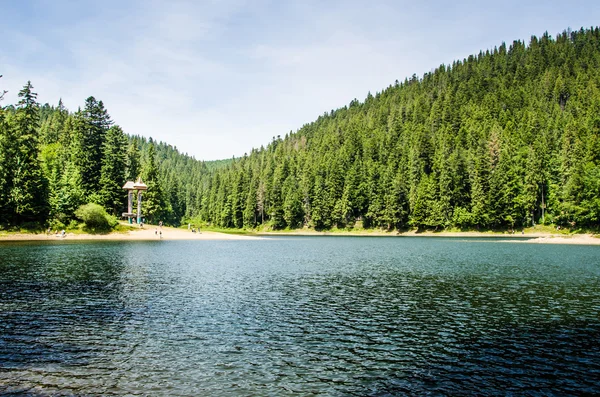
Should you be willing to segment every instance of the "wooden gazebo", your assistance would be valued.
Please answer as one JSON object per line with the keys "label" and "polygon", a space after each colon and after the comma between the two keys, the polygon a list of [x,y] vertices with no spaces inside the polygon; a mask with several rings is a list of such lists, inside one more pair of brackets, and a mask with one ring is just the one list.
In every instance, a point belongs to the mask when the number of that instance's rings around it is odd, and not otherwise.
{"label": "wooden gazebo", "polygon": [[140,224],[142,220],[141,205],[142,193],[148,189],[147,185],[142,182],[141,177],[135,182],[131,181],[127,181],[123,187],[123,189],[127,190],[128,196],[128,211],[122,214],[123,217],[127,217],[130,224],[132,223],[132,217],[136,216],[133,212],[133,192],[137,191],[137,223]]}

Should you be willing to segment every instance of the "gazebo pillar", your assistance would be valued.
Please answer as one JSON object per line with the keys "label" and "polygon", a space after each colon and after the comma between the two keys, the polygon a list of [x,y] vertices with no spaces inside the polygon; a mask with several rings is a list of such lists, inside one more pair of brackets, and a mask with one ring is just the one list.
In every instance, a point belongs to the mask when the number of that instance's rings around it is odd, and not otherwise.
{"label": "gazebo pillar", "polygon": [[[132,190],[128,190],[128,209],[127,214],[133,214],[133,192]],[[129,225],[130,224],[132,224],[132,217],[129,215],[128,218]]]}
{"label": "gazebo pillar", "polygon": [[142,195],[142,191],[140,190],[138,190],[137,205],[137,223],[140,224],[141,224],[141,209]]}
{"label": "gazebo pillar", "polygon": [[[131,181],[127,181],[123,187],[128,193],[128,212],[122,214],[123,217],[127,217],[130,224],[132,223],[132,218],[137,215],[137,222],[139,225],[142,221],[141,203],[143,191],[148,189],[147,185],[142,182],[140,177],[136,182]],[[133,213],[133,198],[134,190],[137,191],[137,214]]]}

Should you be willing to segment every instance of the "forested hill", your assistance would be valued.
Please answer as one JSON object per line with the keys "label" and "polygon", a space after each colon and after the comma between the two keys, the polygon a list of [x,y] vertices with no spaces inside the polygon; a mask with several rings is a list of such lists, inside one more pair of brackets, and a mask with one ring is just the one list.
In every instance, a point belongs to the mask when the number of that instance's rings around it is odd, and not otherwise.
{"label": "forested hill", "polygon": [[203,220],[225,227],[254,227],[262,223],[278,229],[307,226],[321,229],[362,226],[390,229],[411,227],[438,228],[453,226],[464,228],[509,228],[537,222],[596,227],[600,218],[600,36],[598,28],[573,32],[567,31],[552,39],[548,34],[532,38],[528,44],[518,41],[442,66],[420,78],[416,76],[393,85],[360,103],[354,99],[349,105],[326,114],[283,139],[276,139],[263,150],[258,150],[215,173],[199,189],[202,205],[194,209]]}
{"label": "forested hill", "polygon": [[110,118],[102,102],[90,96],[81,111],[69,112],[62,106],[39,105],[29,82],[20,93],[20,102],[0,109],[0,225],[17,225],[27,222],[67,224],[73,220],[76,207],[87,202],[98,202],[117,215],[125,210],[124,180],[140,176],[150,187],[143,201],[148,222],[162,220],[174,224],[191,219],[223,227],[312,228],[318,229],[364,227],[391,229],[460,227],[465,228],[511,228],[541,221],[558,225],[597,227],[600,220],[600,31],[596,28],[532,38],[528,44],[518,41],[440,67],[420,78],[413,76],[361,101],[353,100],[349,105],[325,114],[313,122],[241,158],[212,163],[201,162],[164,143],[125,134]]}

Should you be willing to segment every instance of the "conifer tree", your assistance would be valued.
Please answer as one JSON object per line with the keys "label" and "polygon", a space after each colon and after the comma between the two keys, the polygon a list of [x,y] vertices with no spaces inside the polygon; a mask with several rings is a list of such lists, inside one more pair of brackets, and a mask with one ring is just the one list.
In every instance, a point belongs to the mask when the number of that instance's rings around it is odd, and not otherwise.
{"label": "conifer tree", "polygon": [[17,148],[14,152],[11,189],[9,195],[9,205],[14,212],[15,220],[21,222],[33,222],[45,219],[47,215],[47,182],[44,178],[38,158],[38,147],[39,105],[36,100],[37,94],[33,92],[33,87],[29,81],[18,94],[20,98],[15,115],[12,119],[12,127],[16,133]]}
{"label": "conifer tree", "polygon": [[122,129],[118,126],[113,126],[108,130],[103,146],[103,153],[100,183],[101,188],[100,193],[102,204],[108,212],[116,216],[124,209],[126,196],[122,188],[125,182],[126,168],[126,159],[127,141]]}
{"label": "conifer tree", "polygon": [[128,146],[127,151],[127,160],[126,175],[126,179],[134,181],[139,177],[141,172],[140,165],[140,150],[135,142],[131,142]]}
{"label": "conifer tree", "polygon": [[0,223],[6,224],[9,220],[9,216],[12,212],[9,206],[9,200],[12,183],[12,175],[10,170],[13,169],[12,164],[15,149],[14,144],[16,141],[12,130],[7,122],[4,110],[0,106]]}
{"label": "conifer tree", "polygon": [[142,203],[142,211],[148,223],[158,223],[165,215],[165,204],[162,187],[156,162],[156,150],[154,144],[150,142],[145,159],[145,163],[142,169],[142,181],[148,186],[148,190],[144,193]]}
{"label": "conifer tree", "polygon": [[104,106],[102,101],[97,101],[93,96],[89,96],[86,100],[84,109],[80,116],[82,120],[80,137],[81,141],[81,156],[80,163],[83,187],[87,195],[94,196],[91,201],[102,201],[99,197],[100,183],[103,153],[105,138],[107,132],[112,123],[107,111]]}

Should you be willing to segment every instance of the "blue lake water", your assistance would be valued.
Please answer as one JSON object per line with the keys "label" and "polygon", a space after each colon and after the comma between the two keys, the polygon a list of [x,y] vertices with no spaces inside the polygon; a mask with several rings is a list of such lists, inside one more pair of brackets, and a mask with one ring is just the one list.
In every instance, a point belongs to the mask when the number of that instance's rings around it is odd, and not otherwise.
{"label": "blue lake water", "polygon": [[524,244],[489,239],[330,237],[286,237],[241,241],[68,242],[0,244],[0,394],[41,396],[66,395],[280,396],[295,395],[367,396],[426,395],[567,395],[600,394],[600,247]]}

